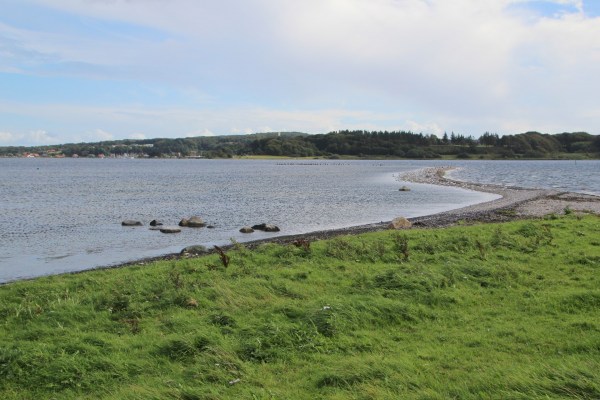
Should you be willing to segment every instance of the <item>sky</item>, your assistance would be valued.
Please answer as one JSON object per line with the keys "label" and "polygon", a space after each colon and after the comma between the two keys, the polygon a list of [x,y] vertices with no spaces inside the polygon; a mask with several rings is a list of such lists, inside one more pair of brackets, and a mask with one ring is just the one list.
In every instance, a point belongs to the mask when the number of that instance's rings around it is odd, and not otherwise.
{"label": "sky", "polygon": [[445,131],[478,137],[485,132],[513,134],[534,130],[546,133],[583,131],[600,135],[600,0],[115,0],[0,0],[0,146],[39,145],[107,140],[242,134],[272,131],[297,131],[321,134],[340,129],[405,130],[441,136]]}

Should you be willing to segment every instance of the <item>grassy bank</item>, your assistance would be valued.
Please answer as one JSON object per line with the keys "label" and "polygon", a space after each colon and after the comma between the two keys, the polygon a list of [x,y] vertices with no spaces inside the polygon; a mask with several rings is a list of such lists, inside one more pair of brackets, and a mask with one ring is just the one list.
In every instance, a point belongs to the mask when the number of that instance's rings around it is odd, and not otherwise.
{"label": "grassy bank", "polygon": [[135,267],[45,278],[0,286],[0,399],[226,399],[325,399],[562,398],[598,399],[600,390],[600,217],[567,217],[430,230],[390,231],[287,246],[268,244],[252,252],[241,247],[228,252],[229,263],[218,255]]}

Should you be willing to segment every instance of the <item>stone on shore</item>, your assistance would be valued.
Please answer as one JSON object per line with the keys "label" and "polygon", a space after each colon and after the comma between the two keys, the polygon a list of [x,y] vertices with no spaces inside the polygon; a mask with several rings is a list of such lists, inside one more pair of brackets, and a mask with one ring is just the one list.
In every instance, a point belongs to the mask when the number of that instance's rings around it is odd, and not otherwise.
{"label": "stone on shore", "polygon": [[200,245],[194,245],[192,246],[188,246],[181,250],[180,255],[199,255],[208,253],[208,249],[204,246]]}
{"label": "stone on shore", "polygon": [[279,232],[280,230],[280,228],[275,225],[271,224],[261,223],[263,224],[260,224],[252,226],[252,229],[256,230],[260,230],[266,232]]}
{"label": "stone on shore", "polygon": [[142,222],[141,221],[133,220],[125,220],[120,224],[123,226],[143,226]]}
{"label": "stone on shore", "polygon": [[254,231],[253,227],[245,226],[239,230],[239,232],[244,233],[253,233]]}
{"label": "stone on shore", "polygon": [[411,227],[412,223],[407,219],[403,217],[396,217],[398,218],[394,218],[388,226],[389,229],[407,229]]}
{"label": "stone on shore", "polygon": [[177,227],[161,227],[160,230],[160,232],[165,233],[177,233],[181,232],[181,228]]}

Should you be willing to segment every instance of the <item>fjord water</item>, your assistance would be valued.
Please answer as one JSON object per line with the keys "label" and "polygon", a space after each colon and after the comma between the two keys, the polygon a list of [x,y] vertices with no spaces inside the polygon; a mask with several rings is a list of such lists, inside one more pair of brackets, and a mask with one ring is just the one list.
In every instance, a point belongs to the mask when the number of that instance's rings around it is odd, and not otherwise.
{"label": "fjord water", "polygon": [[540,188],[591,194],[600,196],[600,160],[566,160],[562,161],[532,160],[488,161],[472,161],[454,162],[453,165],[460,167],[449,173],[449,177],[463,181],[531,188]]}
{"label": "fjord water", "polygon": [[[0,282],[111,265],[137,259],[179,251],[184,247],[197,244],[209,245],[259,239],[276,235],[261,232],[245,235],[238,232],[240,227],[265,222],[277,224],[283,235],[352,226],[390,220],[397,216],[411,217],[430,214],[494,199],[495,195],[479,193],[455,188],[410,184],[411,192],[400,192],[397,176],[404,172],[429,166],[454,165],[462,167],[461,173],[484,169],[483,176],[488,164],[433,161],[349,161],[195,160],[69,159],[0,159]],[[168,225],[176,225],[181,218],[198,214],[216,228],[184,229],[181,233],[169,235],[147,229],[151,219],[161,219]],[[122,227],[120,223],[127,218],[143,221],[144,227]],[[593,172],[600,164],[585,164]],[[523,176],[522,166],[513,172]]]}

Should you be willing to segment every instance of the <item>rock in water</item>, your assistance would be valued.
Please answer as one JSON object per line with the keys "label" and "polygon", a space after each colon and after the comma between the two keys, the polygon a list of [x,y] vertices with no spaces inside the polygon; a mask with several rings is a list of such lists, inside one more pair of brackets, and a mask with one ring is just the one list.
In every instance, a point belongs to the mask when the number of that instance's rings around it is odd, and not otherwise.
{"label": "rock in water", "polygon": [[141,226],[143,225],[142,222],[134,220],[125,220],[120,224],[123,226]]}
{"label": "rock in water", "polygon": [[279,232],[280,230],[280,228],[275,225],[271,224],[261,223],[263,224],[260,224],[252,226],[252,229],[257,230],[259,230],[267,232]]}
{"label": "rock in water", "polygon": [[406,186],[402,186],[399,190],[400,191],[406,192],[411,190],[410,188]]}
{"label": "rock in water", "polygon": [[239,232],[244,233],[253,233],[254,231],[253,227],[245,226],[239,230]]}
{"label": "rock in water", "polygon": [[177,233],[181,232],[181,228],[177,227],[161,227],[160,230],[160,232],[165,233]]}
{"label": "rock in water", "polygon": [[163,224],[163,222],[155,219],[151,221],[149,225],[154,227],[155,226],[162,226]]}
{"label": "rock in water", "polygon": [[192,217],[188,219],[187,227],[202,227],[206,226],[206,224],[202,218],[198,216],[192,216]]}
{"label": "rock in water", "polygon": [[187,227],[188,225],[188,221],[189,223],[188,219],[184,218],[182,219],[181,219],[178,225],[181,227]]}
{"label": "rock in water", "polygon": [[407,229],[411,227],[412,223],[407,219],[403,217],[398,217],[393,219],[389,225],[388,224],[389,229]]}

